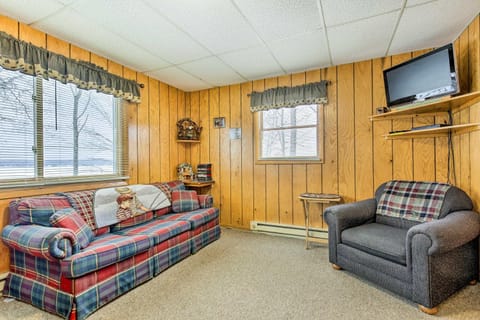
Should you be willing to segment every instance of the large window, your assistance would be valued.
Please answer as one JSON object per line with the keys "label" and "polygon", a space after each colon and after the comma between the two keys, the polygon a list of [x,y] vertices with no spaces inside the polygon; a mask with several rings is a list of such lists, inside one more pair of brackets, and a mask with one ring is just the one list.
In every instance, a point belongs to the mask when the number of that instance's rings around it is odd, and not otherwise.
{"label": "large window", "polygon": [[273,109],[259,112],[257,143],[258,161],[286,162],[285,161],[299,162],[322,161],[323,155],[323,134],[322,105],[301,105],[296,107],[290,108]]}
{"label": "large window", "polygon": [[124,178],[126,170],[126,120],[122,111],[121,100],[112,96],[94,91],[78,89],[74,84],[64,84],[53,79],[47,80],[0,68],[0,187],[10,186],[104,180]]}

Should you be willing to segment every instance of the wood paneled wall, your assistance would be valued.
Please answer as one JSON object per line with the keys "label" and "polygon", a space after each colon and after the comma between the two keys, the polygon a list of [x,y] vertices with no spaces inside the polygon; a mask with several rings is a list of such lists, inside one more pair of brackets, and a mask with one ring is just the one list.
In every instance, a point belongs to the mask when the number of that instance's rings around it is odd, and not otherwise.
{"label": "wood paneled wall", "polygon": [[[322,69],[195,92],[187,93],[186,114],[202,124],[204,128],[201,139],[201,145],[187,146],[187,158],[195,167],[198,163],[207,162],[212,163],[213,176],[216,182],[212,190],[216,203],[221,209],[221,225],[249,229],[251,220],[294,225],[304,225],[303,209],[297,197],[302,192],[338,193],[348,202],[370,198],[379,184],[391,179],[409,179],[448,182],[448,142],[446,137],[399,140],[385,140],[382,135],[392,130],[404,129],[446,120],[446,115],[425,116],[404,120],[385,120],[372,123],[369,119],[377,107],[385,105],[385,99],[382,70],[428,51],[419,51]],[[331,80],[328,90],[329,103],[324,106],[325,163],[321,164],[256,164],[254,156],[254,116],[249,110],[249,94],[252,90],[260,91],[279,86],[293,86],[323,80]],[[454,137],[456,184],[471,195],[478,210],[480,203],[480,162],[480,152],[477,147],[480,143],[480,131]],[[463,92],[480,90],[479,21],[478,16],[454,43]],[[479,104],[454,116],[457,123],[480,120]],[[325,208],[319,205],[314,209],[312,225],[325,228],[320,212]],[[230,141],[229,128],[242,128],[242,139]],[[212,119],[219,116],[226,118],[226,128],[213,128]]]}
{"label": "wood paneled wall", "polygon": [[[178,163],[188,161],[194,165],[204,162],[211,162],[215,183],[212,189],[216,204],[221,208],[221,225],[249,229],[251,220],[298,225],[303,225],[303,209],[297,197],[302,192],[340,193],[347,203],[371,197],[376,187],[391,178],[447,181],[447,138],[437,138],[387,141],[381,135],[393,129],[409,128],[414,125],[443,121],[443,117],[423,117],[413,120],[403,120],[370,122],[369,116],[374,113],[376,107],[385,105],[382,70],[422,53],[417,52],[371,60],[195,92],[186,93],[114,62],[45,34],[16,21],[0,16],[0,29],[21,39],[74,58],[90,61],[112,72],[145,84],[140,105],[129,105],[129,159],[130,183],[144,183],[169,180],[175,177],[175,168]],[[323,80],[330,80],[332,84],[328,88],[329,103],[324,106],[324,164],[257,165],[254,158],[254,118],[249,109],[249,94],[252,90],[259,91],[278,86],[293,86]],[[455,137],[455,165],[458,185],[473,197],[477,210],[480,206],[480,170],[480,131]],[[478,16],[455,42],[463,92],[480,90],[480,26]],[[7,223],[7,207],[10,200],[17,197],[106,186],[111,184],[82,184],[29,190],[0,190],[0,209],[1,227]],[[176,142],[176,120],[188,115],[203,126],[200,144],[180,144]],[[455,115],[456,122],[480,121],[480,104]],[[8,250],[0,243],[0,273],[8,271]],[[319,206],[312,211],[314,226],[325,227],[320,214],[323,207]],[[226,117],[226,128],[214,129],[212,121],[214,117]],[[242,139],[230,140],[229,128],[242,128]]]}
{"label": "wood paneled wall", "polygon": [[[0,16],[0,30],[8,33],[22,40],[72,58],[91,62],[115,74],[143,83],[145,87],[141,90],[142,102],[138,104],[128,104],[129,131],[129,164],[130,184],[172,180],[176,176],[175,169],[177,163],[186,161],[186,148],[176,143],[176,121],[185,116],[185,100],[186,96],[184,92],[93,53],[53,37],[9,18]],[[126,183],[124,182],[110,183],[92,183],[30,189],[24,189],[0,190],[0,229],[8,222],[8,202],[18,197],[112,186]],[[8,249],[0,242],[0,274],[8,271]]]}

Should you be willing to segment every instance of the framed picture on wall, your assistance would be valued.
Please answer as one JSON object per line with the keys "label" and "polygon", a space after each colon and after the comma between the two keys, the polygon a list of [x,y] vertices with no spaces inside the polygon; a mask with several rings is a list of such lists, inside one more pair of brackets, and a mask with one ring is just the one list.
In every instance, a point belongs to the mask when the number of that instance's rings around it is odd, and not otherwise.
{"label": "framed picture on wall", "polygon": [[224,128],[225,126],[225,117],[216,117],[213,119],[214,127],[215,128]]}

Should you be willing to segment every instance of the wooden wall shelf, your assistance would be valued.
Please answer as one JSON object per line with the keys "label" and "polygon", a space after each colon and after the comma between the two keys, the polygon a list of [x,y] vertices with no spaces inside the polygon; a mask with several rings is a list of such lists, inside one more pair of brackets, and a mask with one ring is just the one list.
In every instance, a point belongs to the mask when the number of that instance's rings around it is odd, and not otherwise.
{"label": "wooden wall shelf", "polygon": [[451,111],[453,112],[460,111],[480,101],[480,91],[470,93],[453,97],[447,97],[429,100],[414,104],[398,107],[389,112],[381,114],[373,115],[369,118],[372,121],[386,120],[404,118],[410,118],[422,115],[436,114],[443,112]]}
{"label": "wooden wall shelf", "polygon": [[384,135],[385,139],[393,140],[394,139],[420,138],[428,138],[441,136],[446,135],[450,132],[452,132],[455,134],[461,134],[476,130],[480,130],[480,123],[470,123],[466,124],[463,124],[447,126],[436,128],[427,129],[419,130],[414,130],[403,132],[393,133]]}
{"label": "wooden wall shelf", "polygon": [[178,143],[200,143],[200,140],[177,140]]}

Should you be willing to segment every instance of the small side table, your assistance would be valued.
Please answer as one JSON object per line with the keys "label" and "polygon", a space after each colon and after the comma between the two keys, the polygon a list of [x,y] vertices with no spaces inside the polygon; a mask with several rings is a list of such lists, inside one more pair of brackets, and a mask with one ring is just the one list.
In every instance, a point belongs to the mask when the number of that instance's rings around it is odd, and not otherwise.
{"label": "small side table", "polygon": [[338,203],[343,199],[339,195],[335,194],[311,193],[302,193],[298,198],[303,202],[305,221],[306,238],[305,236],[306,244],[306,249],[309,249],[309,241],[325,243],[327,242],[323,239],[311,237],[309,231],[310,225],[309,208],[311,203],[318,203],[325,204]]}
{"label": "small side table", "polygon": [[209,194],[210,192],[211,187],[214,183],[216,181],[204,181],[188,180],[184,180],[183,182],[186,188],[189,189],[197,191],[198,194]]}

